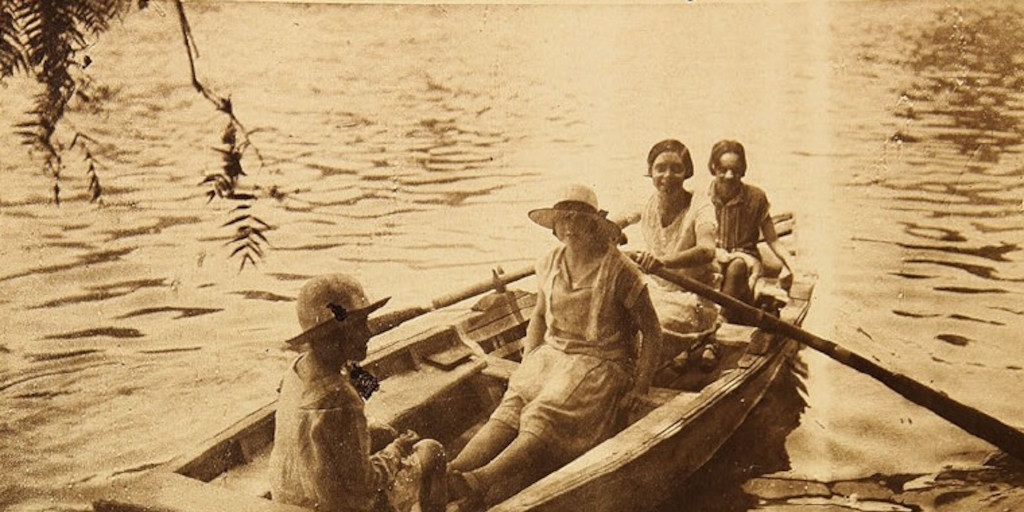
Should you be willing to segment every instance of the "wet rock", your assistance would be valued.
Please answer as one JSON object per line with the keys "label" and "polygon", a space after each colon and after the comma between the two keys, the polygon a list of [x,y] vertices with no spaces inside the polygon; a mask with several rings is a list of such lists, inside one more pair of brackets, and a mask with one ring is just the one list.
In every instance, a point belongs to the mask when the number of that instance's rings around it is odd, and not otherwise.
{"label": "wet rock", "polygon": [[[985,510],[997,511],[1008,510],[1021,510],[1018,508],[1005,509],[1000,506],[992,507],[995,502],[1004,501],[995,497],[1000,493],[982,489],[970,490],[962,488],[936,487],[902,494],[896,498],[899,502],[920,510],[931,512],[967,510],[978,512]],[[1024,502],[1024,495],[1021,495],[1018,503]],[[988,507],[984,506],[988,502]]]}
{"label": "wet rock", "polygon": [[822,483],[810,481],[772,478],[756,478],[745,483],[742,488],[747,493],[766,500],[776,500],[797,497],[807,497],[811,496],[826,497],[831,495],[829,488]]}
{"label": "wet rock", "polygon": [[927,489],[936,485],[936,474],[931,474],[929,475],[923,475],[915,479],[909,481],[904,484],[903,489],[906,492]]}
{"label": "wet rock", "polygon": [[841,506],[828,503],[822,504],[774,504],[767,508],[758,508],[757,511],[776,512],[852,512],[848,507]]}
{"label": "wet rock", "polygon": [[861,500],[847,497],[833,496],[829,498],[816,497],[791,499],[787,502],[791,504],[816,507],[806,510],[834,510],[842,510],[847,511],[852,510],[866,512],[914,512],[914,510],[898,504],[883,501],[869,500]]}
{"label": "wet rock", "polygon": [[874,500],[891,501],[893,497],[894,492],[882,483],[874,481],[849,481],[834,483],[831,488],[833,493],[838,495],[865,500]]}

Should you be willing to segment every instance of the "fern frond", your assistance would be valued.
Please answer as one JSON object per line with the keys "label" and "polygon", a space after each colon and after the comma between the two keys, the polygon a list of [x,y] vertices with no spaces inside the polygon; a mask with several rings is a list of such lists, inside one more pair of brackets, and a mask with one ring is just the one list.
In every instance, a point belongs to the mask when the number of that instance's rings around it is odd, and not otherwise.
{"label": "fern frond", "polygon": [[19,4],[13,0],[0,2],[0,79],[11,76],[14,72],[27,70],[27,64],[24,58],[23,49],[18,37],[19,31],[16,14]]}
{"label": "fern frond", "polygon": [[240,271],[244,270],[246,262],[250,263],[250,265],[254,267],[256,266],[256,262],[250,254],[246,254],[243,258],[240,268]]}

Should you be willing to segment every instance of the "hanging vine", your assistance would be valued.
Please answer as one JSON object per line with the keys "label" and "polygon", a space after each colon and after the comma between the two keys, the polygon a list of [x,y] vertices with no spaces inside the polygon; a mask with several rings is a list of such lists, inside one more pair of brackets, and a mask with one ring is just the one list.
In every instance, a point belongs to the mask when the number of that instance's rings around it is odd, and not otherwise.
{"label": "hanging vine", "polygon": [[234,113],[231,100],[214,93],[198,79],[195,63],[199,53],[181,0],[175,0],[184,45],[187,53],[193,87],[219,111],[227,117],[227,122],[221,138],[222,147],[213,148],[222,154],[221,173],[207,175],[200,184],[208,186],[208,202],[218,198],[239,203],[230,212],[232,218],[221,227],[234,228],[234,235],[228,243],[232,248],[231,257],[240,257],[240,270],[244,269],[247,263],[254,266],[264,255],[261,245],[269,243],[263,232],[272,228],[262,220],[251,213],[253,204],[259,199],[255,194],[239,192],[240,178],[245,175],[241,159],[250,148],[263,166],[263,160],[258,150],[251,142],[248,132]]}
{"label": "hanging vine", "polygon": [[[44,169],[53,179],[53,197],[55,204],[59,205],[61,198],[60,178],[65,166],[62,156],[65,150],[75,148],[74,142],[81,134],[76,133],[72,143],[66,148],[56,135],[58,124],[79,87],[78,71],[88,65],[77,61],[78,54],[88,46],[87,35],[96,35],[108,29],[110,21],[133,5],[129,0],[98,0],[78,1],[56,0],[3,0],[0,4],[0,81],[17,73],[24,73],[35,79],[44,89],[35,98],[33,108],[27,112],[31,119],[16,124],[16,133],[20,135],[24,144],[44,154]],[[102,193],[95,157],[85,149],[90,185],[90,201],[97,201]]]}
{"label": "hanging vine", "polygon": [[[28,120],[15,124],[15,130],[25,145],[43,154],[43,169],[53,180],[52,197],[56,206],[61,204],[61,176],[66,167],[64,158],[68,151],[78,151],[84,160],[90,202],[100,202],[103,190],[99,172],[103,167],[92,148],[100,144],[86,134],[74,131],[69,145],[62,142],[56,133],[70,102],[76,96],[87,102],[92,98],[85,90],[89,82],[82,71],[92,63],[87,55],[79,61],[79,54],[89,46],[88,36],[95,36],[109,29],[111,21],[135,7],[141,10],[148,7],[149,0],[0,0],[0,81],[17,74],[27,75],[41,85],[43,91],[35,96]],[[248,264],[255,265],[263,256],[263,245],[269,245],[264,233],[272,228],[251,212],[257,195],[240,191],[240,181],[244,174],[242,159],[250,151],[255,154],[262,166],[263,158],[249,139],[249,133],[235,115],[230,98],[219,96],[198,80],[195,64],[198,52],[181,0],[174,1],[190,68],[193,87],[228,119],[217,150],[222,156],[222,171],[207,176],[199,185],[210,187],[207,193],[209,201],[220,199],[237,203],[230,211],[231,218],[223,226],[235,230],[226,245],[232,246],[231,257],[241,258],[240,271]]]}

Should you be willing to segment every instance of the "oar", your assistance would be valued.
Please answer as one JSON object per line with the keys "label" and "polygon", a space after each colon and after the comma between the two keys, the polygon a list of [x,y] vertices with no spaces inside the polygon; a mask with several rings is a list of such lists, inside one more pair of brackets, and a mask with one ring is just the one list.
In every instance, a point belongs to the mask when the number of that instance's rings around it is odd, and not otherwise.
{"label": "oar", "polygon": [[[369,329],[375,335],[388,331],[407,321],[492,290],[504,290],[504,286],[534,274],[534,267],[526,267],[510,273],[501,273],[497,270],[493,271],[492,278],[469,286],[463,289],[446,294],[431,300],[428,305],[412,307],[372,316],[368,320]],[[332,336],[335,332],[335,320],[330,320],[321,323],[307,330],[286,342],[290,346],[297,347],[325,336]]]}
{"label": "oar", "polygon": [[781,334],[823,353],[839,363],[872,377],[910,401],[928,409],[969,433],[992,444],[1020,461],[1024,461],[1024,433],[981,411],[958,402],[941,392],[928,387],[904,375],[890,371],[855,353],[835,343],[810,333],[693,280],[673,273],[663,268],[652,270],[653,274],[682,288],[741,314],[748,323],[765,330]]}
{"label": "oar", "polygon": [[497,270],[492,272],[492,278],[469,286],[463,289],[446,294],[432,300],[429,305],[412,307],[382,314],[369,319],[370,330],[376,335],[390,330],[407,321],[425,314],[457,303],[470,298],[493,290],[504,291],[504,286],[534,274],[534,269],[531,265],[510,273],[501,273]]}

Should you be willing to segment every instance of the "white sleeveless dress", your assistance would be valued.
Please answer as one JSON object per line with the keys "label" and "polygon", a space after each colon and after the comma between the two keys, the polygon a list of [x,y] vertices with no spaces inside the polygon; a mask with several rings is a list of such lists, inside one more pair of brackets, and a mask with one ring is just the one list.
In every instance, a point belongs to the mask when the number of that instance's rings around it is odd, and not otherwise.
{"label": "white sleeveless dress", "polygon": [[[648,251],[660,260],[665,260],[697,245],[696,230],[698,226],[710,225],[713,231],[718,231],[714,207],[707,199],[697,194],[692,197],[690,207],[679,215],[667,226],[663,226],[658,207],[658,198],[656,194],[650,198],[641,214],[640,226]],[[650,282],[649,291],[663,328],[668,331],[683,334],[707,331],[714,327],[719,311],[715,304],[656,276],[648,276]],[[715,286],[716,270],[713,262],[680,270],[684,275],[709,286]]]}

